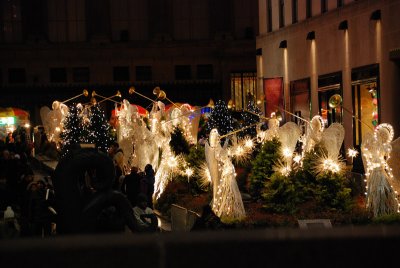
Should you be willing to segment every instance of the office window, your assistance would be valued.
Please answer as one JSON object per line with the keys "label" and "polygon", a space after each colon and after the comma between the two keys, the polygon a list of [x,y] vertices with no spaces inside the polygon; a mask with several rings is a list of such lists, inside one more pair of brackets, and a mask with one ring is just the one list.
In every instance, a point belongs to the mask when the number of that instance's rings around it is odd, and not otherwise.
{"label": "office window", "polygon": [[64,68],[51,68],[50,71],[50,82],[53,83],[66,83],[67,81],[67,76],[66,69]]}
{"label": "office window", "polygon": [[271,0],[268,0],[267,3],[267,31],[270,32],[272,31],[272,7]]}
{"label": "office window", "polygon": [[191,66],[189,65],[176,65],[175,68],[175,79],[178,80],[187,80],[191,79]]}
{"label": "office window", "polygon": [[8,80],[10,84],[15,83],[25,83],[26,81],[26,72],[24,68],[10,68],[8,71],[9,75]]}
{"label": "office window", "polygon": [[281,28],[285,26],[285,15],[284,4],[284,0],[280,0],[279,3],[279,27]]}
{"label": "office window", "polygon": [[37,0],[33,1],[22,1],[22,10],[21,8],[23,18],[22,23],[23,21],[23,31],[26,38],[30,40],[46,40],[48,36],[48,19],[47,0]]}
{"label": "office window", "polygon": [[90,72],[88,67],[76,67],[78,68],[73,68],[73,82],[78,83],[85,83],[89,82],[90,78]]}
{"label": "office window", "polygon": [[298,22],[298,0],[292,0],[292,23],[294,23]]}
{"label": "office window", "polygon": [[197,79],[214,79],[213,70],[213,65],[211,64],[205,64],[203,65],[197,65]]}
{"label": "office window", "polygon": [[113,68],[113,80],[116,82],[128,81],[130,80],[129,71],[129,67],[127,66],[118,66]]}
{"label": "office window", "polygon": [[110,36],[111,27],[110,22],[110,1],[106,0],[85,0],[86,22],[86,29],[88,37],[106,36]]}
{"label": "office window", "polygon": [[311,18],[312,14],[312,0],[306,0],[306,18]]}
{"label": "office window", "polygon": [[337,0],[337,7],[342,7],[343,5],[343,0]]}
{"label": "office window", "polygon": [[327,0],[321,0],[321,13],[326,13],[327,11]]}
{"label": "office window", "polygon": [[9,43],[18,42],[22,41],[22,28],[21,9],[21,5],[20,0],[10,0],[6,1],[0,1],[0,27],[1,25],[0,32],[0,40]]}
{"label": "office window", "polygon": [[152,67],[150,66],[136,66],[136,80],[139,81],[148,81],[152,80]]}

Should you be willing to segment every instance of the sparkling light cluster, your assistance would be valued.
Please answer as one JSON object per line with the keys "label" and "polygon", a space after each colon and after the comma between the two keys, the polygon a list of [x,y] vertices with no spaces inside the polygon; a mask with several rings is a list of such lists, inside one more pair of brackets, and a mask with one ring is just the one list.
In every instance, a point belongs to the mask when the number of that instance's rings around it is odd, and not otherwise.
{"label": "sparkling light cluster", "polygon": [[253,151],[253,149],[255,145],[253,139],[248,136],[245,137],[237,140],[236,142],[234,141],[231,146],[227,148],[228,152],[228,155],[234,159],[236,163],[243,163],[247,162],[250,158]]}
{"label": "sparkling light cluster", "polygon": [[349,157],[353,158],[357,157],[358,153],[358,152],[357,150],[353,148],[349,148],[347,154]]}

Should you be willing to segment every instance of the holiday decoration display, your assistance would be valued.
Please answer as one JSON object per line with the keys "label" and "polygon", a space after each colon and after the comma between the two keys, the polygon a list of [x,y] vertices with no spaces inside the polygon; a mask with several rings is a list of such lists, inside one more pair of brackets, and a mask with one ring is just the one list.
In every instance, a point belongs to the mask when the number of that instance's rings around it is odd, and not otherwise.
{"label": "holiday decoration display", "polygon": [[240,192],[238,186],[237,186],[235,169],[227,152],[227,141],[222,148],[220,143],[218,130],[214,128],[210,131],[209,140],[205,146],[205,150],[206,160],[212,181],[213,193],[211,204],[212,209],[217,216],[224,222],[239,221],[245,218],[245,212]]}
{"label": "holiday decoration display", "polygon": [[[306,125],[305,134],[295,122],[287,122],[280,127],[282,117],[278,111],[272,113],[268,118],[264,117],[253,100],[249,101],[247,109],[240,114],[228,109],[224,101],[219,100],[213,108],[207,107],[208,113],[196,113],[197,109],[186,103],[175,103],[168,99],[165,92],[158,87],[154,88],[153,93],[157,99],[153,100],[137,92],[132,86],[128,93],[143,96],[152,102],[151,110],[139,111],[139,107],[132,104],[126,99],[121,102],[113,101],[114,96],[121,97],[119,91],[112,97],[104,97],[93,91],[93,98],[98,96],[104,98],[98,102],[94,101],[89,105],[75,104],[69,107],[62,102],[54,101],[51,110],[45,107],[41,109],[43,124],[50,140],[60,144],[65,155],[70,145],[81,143],[93,143],[101,151],[106,152],[112,140],[110,126],[99,104],[103,101],[111,101],[115,103],[115,126],[116,140],[124,153],[124,165],[126,174],[134,167],[143,170],[147,164],[151,164],[155,171],[155,179],[153,201],[158,201],[171,181],[185,183],[183,190],[192,194],[212,189],[211,209],[224,224],[241,221],[247,217],[239,187],[250,194],[249,200],[259,200],[265,209],[275,212],[294,213],[303,202],[310,202],[322,208],[344,211],[350,207],[351,197],[341,152],[344,136],[344,127],[337,122],[325,127],[322,117],[318,115],[314,116],[310,122],[304,120]],[[362,154],[366,164],[367,200],[367,209],[371,211],[375,217],[398,212],[399,206],[397,192],[399,183],[388,164],[397,165],[390,157],[392,152],[398,160],[400,148],[392,151],[400,142],[393,142],[393,128],[388,124],[379,124],[370,136],[363,137]],[[245,177],[247,183],[237,183],[235,165],[237,170],[243,171],[244,164],[250,167]],[[336,107],[342,101],[339,95],[331,99],[329,104]],[[353,159],[358,152],[349,148],[348,156]],[[197,141],[197,133],[203,136]],[[167,107],[163,101],[171,102]],[[239,122],[234,130],[236,118]]]}
{"label": "holiday decoration display", "polygon": [[392,148],[391,145],[394,135],[393,127],[389,124],[384,123],[377,126],[372,135],[365,137],[361,147],[363,155],[367,164],[366,167],[367,189],[367,208],[373,212],[374,217],[399,212],[399,203],[395,192],[389,182],[393,177],[391,169],[387,162],[390,157]]}

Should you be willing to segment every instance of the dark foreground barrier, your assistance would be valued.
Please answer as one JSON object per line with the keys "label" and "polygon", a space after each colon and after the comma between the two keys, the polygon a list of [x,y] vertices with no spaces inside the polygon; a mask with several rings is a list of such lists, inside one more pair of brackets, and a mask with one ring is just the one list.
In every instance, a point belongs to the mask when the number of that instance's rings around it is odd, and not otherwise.
{"label": "dark foreground barrier", "polygon": [[194,232],[186,233],[175,232],[169,233],[145,234],[128,234],[85,236],[68,236],[45,239],[36,239],[4,240],[0,241],[0,259],[2,263],[18,267],[50,267],[54,268],[71,267],[75,268],[86,267],[145,267],[172,268],[187,267],[364,267],[382,267],[386,264],[397,263],[400,241],[400,227],[375,226],[373,227],[353,227],[322,229],[275,229],[243,231]]}

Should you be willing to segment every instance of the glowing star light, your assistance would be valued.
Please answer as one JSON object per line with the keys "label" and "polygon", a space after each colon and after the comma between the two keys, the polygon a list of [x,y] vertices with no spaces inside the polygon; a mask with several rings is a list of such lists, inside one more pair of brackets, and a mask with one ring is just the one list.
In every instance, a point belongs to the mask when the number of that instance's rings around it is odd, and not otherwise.
{"label": "glowing star light", "polygon": [[354,158],[358,155],[358,151],[357,150],[353,148],[349,148],[347,154],[349,157]]}

